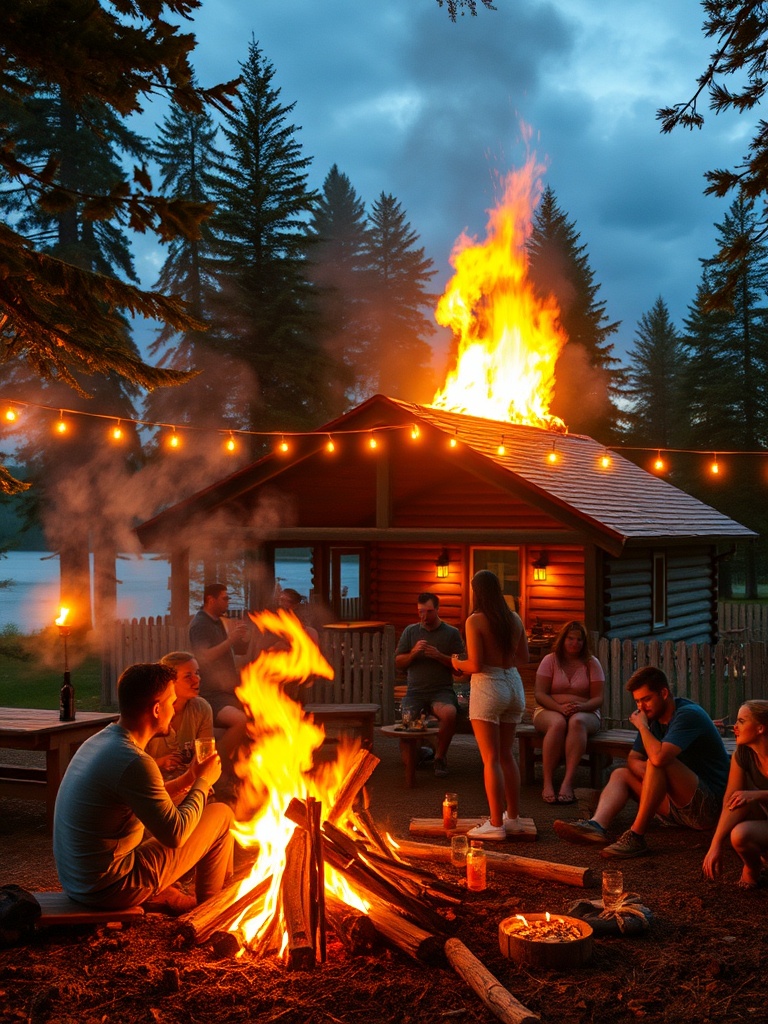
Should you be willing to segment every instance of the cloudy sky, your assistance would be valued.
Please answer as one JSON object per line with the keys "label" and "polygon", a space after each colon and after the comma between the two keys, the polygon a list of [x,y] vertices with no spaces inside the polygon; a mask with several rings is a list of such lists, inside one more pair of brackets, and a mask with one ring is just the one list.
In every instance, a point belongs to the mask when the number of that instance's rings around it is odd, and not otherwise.
{"label": "cloudy sky", "polygon": [[[713,45],[701,32],[703,12],[693,0],[497,0],[497,9],[459,18],[454,25],[434,0],[205,0],[192,25],[199,41],[194,61],[202,84],[235,78],[253,35],[273,67],[283,103],[296,103],[292,118],[305,154],[313,159],[309,184],[318,188],[335,162],[369,206],[382,191],[396,195],[439,271],[433,285],[441,292],[450,273],[449,254],[461,231],[482,237],[497,178],[523,162],[520,121],[531,126],[536,154],[548,164],[546,179],[585,245],[611,320],[623,321],[616,342],[618,355],[632,346],[638,320],[661,294],[680,327],[700,278],[699,259],[714,254],[715,223],[721,221],[729,203],[703,196],[705,169],[731,165],[746,151],[751,121],[709,116],[703,132],[661,135],[655,115],[660,106],[690,98]],[[162,253],[144,252],[138,267],[146,284],[153,283]]]}

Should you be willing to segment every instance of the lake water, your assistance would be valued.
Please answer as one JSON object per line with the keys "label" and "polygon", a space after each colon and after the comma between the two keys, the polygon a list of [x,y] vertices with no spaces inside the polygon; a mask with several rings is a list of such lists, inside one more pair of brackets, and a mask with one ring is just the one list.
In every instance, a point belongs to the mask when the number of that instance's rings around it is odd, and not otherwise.
{"label": "lake water", "polygon": [[[0,629],[12,624],[24,633],[31,633],[52,624],[59,614],[60,600],[59,556],[46,552],[10,552],[0,562],[0,579],[12,580],[10,587],[0,587]],[[116,575],[120,582],[117,588],[117,618],[126,618],[155,616],[167,613],[170,599],[169,587],[170,569],[167,559],[147,555],[142,558],[131,556],[119,557],[116,563]],[[292,587],[306,596],[308,592],[309,562],[300,560],[276,561],[276,575],[283,587]],[[357,593],[357,581],[355,577],[349,592],[352,597]],[[342,582],[352,583],[352,576],[348,582],[342,569]]]}

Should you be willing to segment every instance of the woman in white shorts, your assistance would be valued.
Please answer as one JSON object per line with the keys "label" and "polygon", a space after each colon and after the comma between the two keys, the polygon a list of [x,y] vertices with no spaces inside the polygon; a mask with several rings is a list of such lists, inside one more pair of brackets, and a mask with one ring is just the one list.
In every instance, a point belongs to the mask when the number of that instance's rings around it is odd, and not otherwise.
{"label": "woman in white shorts", "polygon": [[513,749],[517,725],[521,720],[525,704],[524,690],[517,666],[529,662],[527,639],[522,619],[507,606],[497,575],[482,569],[471,579],[475,606],[466,623],[466,644],[468,656],[464,661],[457,655],[453,655],[453,667],[457,672],[471,673],[469,716],[483,762],[485,788],[490,810],[489,819],[468,832],[469,837],[496,841],[504,840],[508,834],[523,831],[519,816],[520,774]]}

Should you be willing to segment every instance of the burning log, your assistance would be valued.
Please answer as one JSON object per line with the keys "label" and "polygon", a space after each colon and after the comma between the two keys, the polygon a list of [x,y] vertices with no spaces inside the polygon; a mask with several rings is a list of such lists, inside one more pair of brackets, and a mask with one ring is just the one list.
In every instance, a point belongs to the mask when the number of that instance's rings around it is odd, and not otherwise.
{"label": "burning log", "polygon": [[426,963],[438,963],[442,958],[443,940],[401,916],[388,902],[368,892],[363,897],[369,905],[368,914],[376,929],[386,940],[412,957]]}
{"label": "burning log", "polygon": [[310,905],[313,942],[319,953],[319,959],[323,964],[326,960],[327,945],[326,940],[325,893],[325,883],[324,860],[322,848],[321,817],[322,803],[311,796],[307,798],[307,816],[310,827],[309,832],[311,868]]}
{"label": "burning log", "polygon": [[[489,870],[498,873],[520,875],[558,882],[578,887],[592,887],[595,883],[591,869],[502,853],[486,850],[487,866]],[[450,862],[451,848],[434,844],[425,844],[404,840],[397,840],[398,852],[408,858]]]}
{"label": "burning log", "polygon": [[177,925],[183,936],[189,941],[199,945],[205,942],[216,932],[227,931],[243,911],[262,901],[268,890],[271,883],[271,876],[247,891],[239,897],[237,895],[243,883],[242,877],[231,883],[220,892],[192,910],[178,918]]}
{"label": "burning log", "polygon": [[296,829],[289,841],[285,853],[285,865],[281,882],[281,894],[283,914],[288,938],[288,964],[291,969],[313,969],[316,962],[316,954],[310,906],[311,872],[311,841],[308,832]]}
{"label": "burning log", "polygon": [[340,823],[351,809],[358,794],[368,780],[381,760],[366,750],[360,749],[344,779],[336,797],[333,807],[329,810],[328,821],[335,825]]}
{"label": "burning log", "polygon": [[541,1020],[514,997],[485,967],[462,942],[454,938],[449,938],[444,945],[445,953],[454,970],[475,992],[494,1015],[506,1024],[535,1024]]}
{"label": "burning log", "polygon": [[350,955],[360,955],[370,953],[376,946],[378,939],[377,933],[372,921],[365,913],[350,906],[332,894],[328,894],[326,898],[326,915],[328,923],[336,936]]}

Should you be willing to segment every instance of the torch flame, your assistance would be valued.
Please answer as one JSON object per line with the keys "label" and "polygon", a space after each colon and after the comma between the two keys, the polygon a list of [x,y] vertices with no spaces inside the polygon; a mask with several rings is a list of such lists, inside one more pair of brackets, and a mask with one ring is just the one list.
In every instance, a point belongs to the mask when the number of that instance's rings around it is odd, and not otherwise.
{"label": "torch flame", "polygon": [[533,212],[541,194],[541,178],[544,168],[530,155],[524,167],[506,176],[502,199],[497,207],[489,212],[486,241],[479,243],[463,234],[455,244],[451,259],[455,272],[438,304],[435,316],[439,323],[450,328],[458,342],[457,361],[443,388],[436,393],[432,404],[437,408],[499,420],[560,429],[563,424],[548,412],[554,387],[554,366],[567,340],[560,324],[560,311],[555,298],[538,296],[528,275],[526,243],[531,231]]}
{"label": "torch flame", "polygon": [[55,624],[60,627],[65,625],[70,609],[62,606],[60,609],[60,613],[59,617],[55,620]]}
{"label": "torch flame", "polygon": [[[323,744],[324,732],[285,691],[285,683],[306,681],[314,676],[333,679],[333,670],[294,614],[281,609],[274,613],[267,611],[249,616],[270,644],[242,673],[237,695],[249,711],[250,750],[234,767],[243,783],[235,831],[239,844],[259,850],[251,876],[241,884],[241,895],[271,877],[268,893],[258,906],[251,906],[232,927],[241,929],[249,946],[258,946],[263,936],[274,927],[273,917],[277,914],[281,949],[285,942],[285,931],[280,917],[279,888],[285,862],[286,847],[296,826],[284,814],[291,799],[311,797],[321,801],[325,812],[331,807],[358,746],[340,744],[336,761],[313,766],[313,753]],[[326,865],[325,885],[350,905],[365,909],[360,899],[336,872]],[[243,820],[242,805],[250,808],[248,820]]]}

